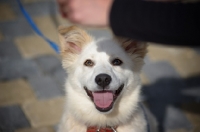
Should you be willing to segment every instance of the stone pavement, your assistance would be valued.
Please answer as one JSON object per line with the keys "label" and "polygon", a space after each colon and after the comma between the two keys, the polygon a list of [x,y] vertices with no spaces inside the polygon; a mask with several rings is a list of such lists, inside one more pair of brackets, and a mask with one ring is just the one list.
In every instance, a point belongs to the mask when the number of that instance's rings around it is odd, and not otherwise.
{"label": "stone pavement", "polygon": [[[63,108],[64,90],[63,91],[64,78],[67,76],[62,68],[59,56],[50,48],[48,44],[34,33],[22,15],[15,0],[0,0],[0,132],[55,132],[62,113]],[[159,130],[165,132],[200,132],[200,48],[193,49],[186,47],[171,47],[149,43],[149,52],[145,60],[145,64],[141,76],[143,84],[142,93],[146,103],[151,111],[156,117],[159,123]],[[57,30],[58,25],[62,24],[71,25],[70,23],[60,17],[54,0],[22,0],[23,4],[45,36],[58,43]],[[105,36],[110,38],[111,34],[107,29],[88,29],[89,32],[97,37]]]}

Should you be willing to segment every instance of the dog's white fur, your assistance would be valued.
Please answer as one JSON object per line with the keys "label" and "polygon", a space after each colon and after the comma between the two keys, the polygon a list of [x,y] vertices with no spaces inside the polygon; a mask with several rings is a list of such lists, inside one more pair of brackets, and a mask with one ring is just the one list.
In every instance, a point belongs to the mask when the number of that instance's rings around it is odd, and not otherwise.
{"label": "dog's white fur", "polygon": [[[60,27],[59,31],[59,35],[61,46],[62,64],[68,75],[65,86],[66,94],[66,105],[59,129],[59,132],[86,132],[88,126],[95,126],[99,127],[112,126],[117,126],[117,132],[147,132],[146,122],[143,111],[138,105],[140,93],[140,84],[141,84],[139,76],[140,71],[143,64],[143,59],[146,53],[146,45],[142,43],[137,43],[131,40],[119,39],[104,39],[96,40],[89,35],[83,30],[74,26],[68,28],[64,27]],[[111,76],[112,80],[109,86],[109,90],[117,90],[121,84],[125,84],[123,90],[117,99],[112,109],[108,112],[101,112],[95,108],[93,101],[89,97],[84,89],[84,86],[93,91],[98,91],[97,85],[94,81],[96,76],[101,73],[105,73]],[[120,58],[124,63],[120,66],[114,66],[110,63],[115,58]],[[90,59],[94,62],[94,66],[90,67],[84,66],[84,62],[88,59]]]}

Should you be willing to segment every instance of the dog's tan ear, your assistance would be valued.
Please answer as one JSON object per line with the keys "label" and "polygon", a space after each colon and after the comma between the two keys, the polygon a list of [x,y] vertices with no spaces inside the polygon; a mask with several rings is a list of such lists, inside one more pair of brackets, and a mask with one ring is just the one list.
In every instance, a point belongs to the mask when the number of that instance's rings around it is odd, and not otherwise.
{"label": "dog's tan ear", "polygon": [[75,26],[66,27],[62,26],[60,26],[58,30],[59,30],[59,37],[61,45],[61,50],[60,48],[61,52],[60,50],[61,55],[72,54],[79,54],[85,45],[91,42],[92,41],[92,37],[83,30]]}
{"label": "dog's tan ear", "polygon": [[145,42],[141,42],[130,39],[125,38],[121,37],[116,37],[116,38],[119,43],[123,48],[130,56],[132,60],[134,63],[133,69],[136,71],[140,71],[142,67],[142,66],[144,63],[144,58],[147,52],[147,44]]}
{"label": "dog's tan ear", "polygon": [[63,68],[67,69],[67,71],[70,71],[69,68],[73,68],[73,65],[78,56],[86,45],[93,41],[93,38],[83,30],[75,26],[66,27],[60,26],[58,30],[59,30],[59,37],[61,45],[60,46],[60,51],[62,58],[62,62]]}
{"label": "dog's tan ear", "polygon": [[130,56],[134,55],[135,57],[135,54],[137,58],[142,58],[142,60],[145,56],[147,52],[147,44],[145,42],[141,42],[131,39],[120,37],[116,37],[117,41],[120,43],[123,48]]}

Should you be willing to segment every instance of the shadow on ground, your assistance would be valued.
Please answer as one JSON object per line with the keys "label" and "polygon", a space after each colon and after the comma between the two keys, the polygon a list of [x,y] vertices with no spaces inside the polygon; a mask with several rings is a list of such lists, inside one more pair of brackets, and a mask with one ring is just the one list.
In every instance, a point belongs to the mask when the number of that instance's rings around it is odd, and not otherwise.
{"label": "shadow on ground", "polygon": [[[148,99],[146,101],[149,106],[151,112],[156,116],[157,120],[159,123],[159,132],[162,132],[167,131],[166,128],[169,129],[184,128],[188,130],[188,131],[192,129],[192,125],[188,120],[183,113],[183,111],[186,111],[200,114],[200,109],[199,111],[196,109],[200,108],[200,75],[195,76],[184,79],[176,78],[161,78],[154,82],[149,85],[147,85],[143,86],[143,92],[144,96]],[[182,107],[186,104],[193,104],[196,106],[194,107]]]}

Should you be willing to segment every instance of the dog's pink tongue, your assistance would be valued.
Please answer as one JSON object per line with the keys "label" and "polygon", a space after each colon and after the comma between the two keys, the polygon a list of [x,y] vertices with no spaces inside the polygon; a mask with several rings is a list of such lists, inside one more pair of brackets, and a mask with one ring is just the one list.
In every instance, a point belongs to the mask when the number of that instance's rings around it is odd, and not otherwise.
{"label": "dog's pink tongue", "polygon": [[100,108],[108,108],[111,104],[113,101],[113,93],[110,91],[106,91],[102,92],[93,92],[92,95],[93,93],[93,98],[94,102],[96,105],[97,106]]}

